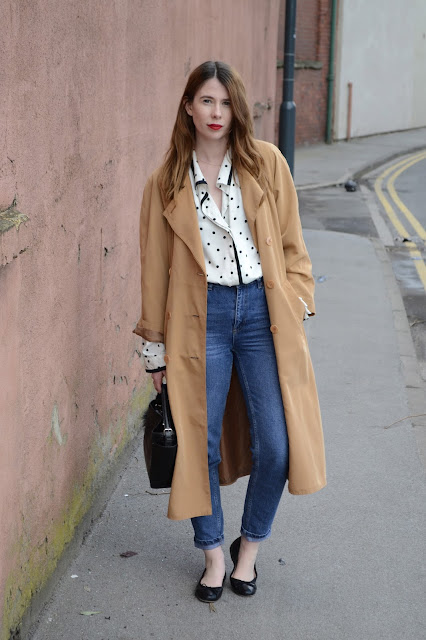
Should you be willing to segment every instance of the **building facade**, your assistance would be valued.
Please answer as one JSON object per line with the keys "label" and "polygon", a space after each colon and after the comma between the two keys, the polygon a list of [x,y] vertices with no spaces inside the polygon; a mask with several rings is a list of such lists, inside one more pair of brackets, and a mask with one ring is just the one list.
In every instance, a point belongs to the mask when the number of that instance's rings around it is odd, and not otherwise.
{"label": "building facade", "polygon": [[[327,117],[332,121],[332,139],[338,140],[426,126],[426,84],[424,80],[426,65],[426,3],[421,0],[413,0],[408,3],[361,0],[354,2],[350,0],[338,0],[336,6],[334,65],[332,69],[332,99],[328,108],[330,45],[332,26],[331,21],[333,0],[297,0],[294,100],[296,104],[296,145],[302,145],[325,141]],[[279,106],[282,100],[282,89],[285,11],[285,0],[281,0],[277,50],[276,141],[278,140],[278,122]]]}
{"label": "building facade", "polygon": [[337,33],[336,80],[335,92],[334,139],[362,136],[426,126],[426,3],[422,0],[411,0],[405,4],[394,0],[372,2],[367,0],[352,2],[348,0],[339,0],[339,8]]}

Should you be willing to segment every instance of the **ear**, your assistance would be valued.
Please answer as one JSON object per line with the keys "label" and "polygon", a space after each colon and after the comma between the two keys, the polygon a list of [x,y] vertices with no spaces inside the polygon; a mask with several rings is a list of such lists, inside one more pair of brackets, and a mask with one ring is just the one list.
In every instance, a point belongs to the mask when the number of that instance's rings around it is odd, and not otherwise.
{"label": "ear", "polygon": [[185,109],[189,116],[192,116],[192,103],[187,100],[184,105],[185,107]]}

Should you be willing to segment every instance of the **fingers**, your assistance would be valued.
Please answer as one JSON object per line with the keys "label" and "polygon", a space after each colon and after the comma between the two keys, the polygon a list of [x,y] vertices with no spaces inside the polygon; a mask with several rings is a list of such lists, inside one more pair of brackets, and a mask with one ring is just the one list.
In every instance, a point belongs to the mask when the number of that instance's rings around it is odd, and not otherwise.
{"label": "fingers", "polygon": [[151,376],[153,380],[154,387],[157,392],[157,393],[161,393],[161,389],[163,377],[165,377],[165,371],[159,371],[161,372],[152,373]]}

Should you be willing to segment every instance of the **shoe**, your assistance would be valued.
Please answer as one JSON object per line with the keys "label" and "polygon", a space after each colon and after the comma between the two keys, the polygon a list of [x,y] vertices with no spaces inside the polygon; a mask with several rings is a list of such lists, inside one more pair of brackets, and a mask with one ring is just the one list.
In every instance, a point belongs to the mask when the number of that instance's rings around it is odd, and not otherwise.
{"label": "shoe", "polygon": [[230,551],[231,558],[234,565],[233,571],[231,572],[230,579],[231,586],[233,590],[237,595],[244,596],[251,596],[255,594],[257,589],[256,581],[257,579],[257,573],[256,564],[254,567],[255,577],[250,581],[243,581],[232,577],[232,574],[235,570],[236,566],[238,562],[238,558],[241,541],[241,537],[239,537],[231,544]]}
{"label": "shoe", "polygon": [[215,602],[219,600],[222,594],[223,590],[223,586],[226,576],[226,572],[223,579],[222,586],[218,587],[212,587],[202,584],[202,580],[205,574],[206,569],[205,569],[197,585],[195,592],[195,596],[202,602],[211,603]]}

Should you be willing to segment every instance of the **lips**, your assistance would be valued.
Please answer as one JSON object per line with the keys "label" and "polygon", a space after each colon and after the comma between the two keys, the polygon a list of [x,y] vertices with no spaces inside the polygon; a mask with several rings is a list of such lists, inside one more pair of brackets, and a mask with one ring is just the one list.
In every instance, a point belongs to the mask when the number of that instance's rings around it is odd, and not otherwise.
{"label": "lips", "polygon": [[208,127],[214,130],[216,130],[216,131],[221,129],[222,127],[222,125],[216,124],[212,124],[208,125]]}

